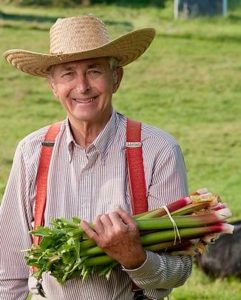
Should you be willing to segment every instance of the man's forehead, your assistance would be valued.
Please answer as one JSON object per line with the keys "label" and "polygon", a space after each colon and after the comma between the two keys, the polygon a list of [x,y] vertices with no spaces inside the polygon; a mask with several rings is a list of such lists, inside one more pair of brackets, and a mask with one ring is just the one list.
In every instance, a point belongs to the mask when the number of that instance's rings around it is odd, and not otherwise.
{"label": "man's forehead", "polygon": [[109,63],[109,58],[105,57],[101,58],[94,58],[82,60],[80,60],[64,63],[56,65],[58,68],[62,69],[66,69],[73,68],[79,65],[92,66],[105,65]]}

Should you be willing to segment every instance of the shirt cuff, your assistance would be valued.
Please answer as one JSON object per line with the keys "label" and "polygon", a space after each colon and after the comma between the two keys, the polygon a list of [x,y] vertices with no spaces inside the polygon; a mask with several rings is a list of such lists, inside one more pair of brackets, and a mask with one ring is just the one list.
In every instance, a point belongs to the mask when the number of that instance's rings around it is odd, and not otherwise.
{"label": "shirt cuff", "polygon": [[135,269],[127,269],[123,267],[121,268],[126,272],[127,272],[130,277],[135,280],[146,278],[153,277],[153,273],[154,275],[158,269],[159,270],[160,265],[160,261],[157,255],[152,252],[148,251],[146,251],[147,256],[145,262],[139,267]]}

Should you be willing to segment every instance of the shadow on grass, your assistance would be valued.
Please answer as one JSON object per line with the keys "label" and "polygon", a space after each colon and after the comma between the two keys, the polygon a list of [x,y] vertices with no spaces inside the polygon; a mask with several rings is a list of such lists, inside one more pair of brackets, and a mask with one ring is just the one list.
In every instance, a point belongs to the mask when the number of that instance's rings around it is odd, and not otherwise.
{"label": "shadow on grass", "polygon": [[45,23],[47,22],[54,23],[58,17],[42,16],[38,15],[22,14],[15,14],[5,13],[2,11],[0,11],[0,19],[8,21],[21,21],[32,22]]}
{"label": "shadow on grass", "polygon": [[[41,24],[46,23],[54,23],[57,19],[58,18],[65,17],[63,16],[59,16],[53,17],[49,16],[45,16],[30,14],[14,14],[6,13],[2,11],[0,11],[0,20],[14,22],[23,21],[27,23],[37,23]],[[105,24],[109,26],[115,26],[124,28],[127,32],[133,29],[133,25],[131,22],[125,21],[121,22],[121,21],[108,20],[104,20]],[[7,24],[2,24],[2,27],[17,27],[13,24],[5,23]],[[47,28],[39,27],[35,25],[31,27],[34,29],[45,29]]]}
{"label": "shadow on grass", "polygon": [[153,7],[164,8],[167,1],[168,0],[112,0],[91,0],[87,1],[75,0],[61,0],[57,1],[49,0],[42,1],[44,0],[12,0],[15,4],[20,6],[23,7],[31,6],[52,7],[59,7],[63,8],[72,7],[72,8],[77,7],[90,7],[93,5],[103,5],[101,4],[113,5],[121,7],[138,8],[149,7]]}
{"label": "shadow on grass", "polygon": [[[167,2],[167,0],[148,0],[150,1],[144,0],[131,0],[133,1],[127,0],[108,0],[104,1],[106,4],[120,6],[118,7],[124,6],[122,7],[136,8],[151,7],[164,8],[165,6],[165,2]],[[92,0],[92,4],[100,4],[104,2],[101,0]]]}
{"label": "shadow on grass", "polygon": [[241,16],[233,13],[230,13],[228,16],[228,20],[233,21],[231,22],[236,23],[237,21],[237,23],[241,22]]}

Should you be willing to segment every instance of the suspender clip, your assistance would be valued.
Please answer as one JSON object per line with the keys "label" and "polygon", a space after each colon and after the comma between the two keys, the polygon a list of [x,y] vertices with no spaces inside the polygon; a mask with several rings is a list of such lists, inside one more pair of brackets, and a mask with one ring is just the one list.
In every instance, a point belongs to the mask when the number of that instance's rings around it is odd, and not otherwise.
{"label": "suspender clip", "polygon": [[129,148],[138,148],[142,147],[142,143],[140,142],[126,142],[126,147]]}
{"label": "suspender clip", "polygon": [[43,141],[42,144],[42,146],[51,147],[53,147],[55,143],[52,141]]}

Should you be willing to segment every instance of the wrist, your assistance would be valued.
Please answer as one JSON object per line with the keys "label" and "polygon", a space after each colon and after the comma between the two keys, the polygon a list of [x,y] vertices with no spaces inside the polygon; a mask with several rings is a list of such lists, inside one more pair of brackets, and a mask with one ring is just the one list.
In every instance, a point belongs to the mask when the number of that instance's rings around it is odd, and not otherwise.
{"label": "wrist", "polygon": [[147,255],[145,251],[144,251],[140,254],[135,256],[135,259],[132,259],[127,262],[123,263],[122,265],[124,269],[132,270],[137,269],[142,266],[145,262],[147,258]]}

